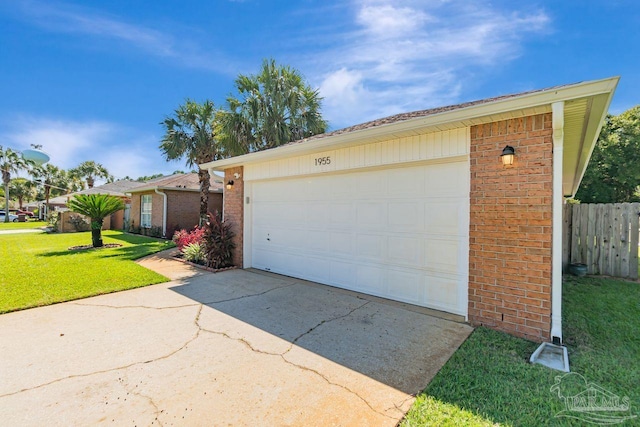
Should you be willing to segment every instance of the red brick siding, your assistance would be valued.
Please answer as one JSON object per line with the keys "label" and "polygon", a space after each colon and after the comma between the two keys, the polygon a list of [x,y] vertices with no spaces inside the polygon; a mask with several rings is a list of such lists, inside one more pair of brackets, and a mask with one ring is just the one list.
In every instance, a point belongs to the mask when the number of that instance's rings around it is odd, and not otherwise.
{"label": "red brick siding", "polygon": [[[470,165],[471,169],[470,194],[469,320],[472,324],[485,326],[539,342],[550,338],[552,243],[552,114],[543,114],[471,127]],[[514,166],[503,167],[500,160],[501,151],[507,145],[514,146],[516,154]]]}
{"label": "red brick siding", "polygon": [[[234,243],[235,241],[235,248],[233,260],[234,265],[243,268],[243,232],[244,210],[244,195],[243,166],[225,170],[224,184],[231,180],[235,182],[231,189],[225,189],[224,200],[224,219],[230,223],[235,234]],[[235,172],[239,174],[239,178],[234,177]]]}
{"label": "red brick siding", "polygon": [[[172,237],[175,231],[181,229],[185,229],[189,230],[198,225],[199,221],[200,203],[200,193],[195,191],[182,191],[162,190],[167,196],[167,237]],[[216,210],[221,211],[222,207],[222,193],[209,193],[208,211],[214,213]],[[162,204],[158,208],[162,210]],[[153,207],[155,212],[156,206]]]}
{"label": "red brick siding", "polygon": [[140,212],[141,208],[141,199],[143,195],[152,195],[152,210],[151,225],[153,226],[162,227],[163,203],[163,199],[161,195],[157,194],[153,191],[148,191],[146,192],[136,193],[132,194],[131,200],[130,221],[132,226],[139,227],[141,223],[141,216]]}

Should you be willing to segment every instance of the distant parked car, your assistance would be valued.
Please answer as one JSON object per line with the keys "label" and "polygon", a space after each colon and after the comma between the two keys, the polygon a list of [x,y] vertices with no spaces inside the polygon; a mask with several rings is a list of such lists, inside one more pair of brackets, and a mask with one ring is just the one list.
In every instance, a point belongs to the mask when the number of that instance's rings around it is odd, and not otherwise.
{"label": "distant parked car", "polygon": [[34,213],[29,211],[23,210],[17,209],[19,210],[11,211],[10,210],[10,214],[12,213],[16,215],[24,214],[25,215],[30,218],[34,217]]}
{"label": "distant parked car", "polygon": [[[18,216],[13,214],[9,213],[9,221],[12,222],[18,222]],[[5,222],[5,212],[0,212],[0,223],[3,222]]]}

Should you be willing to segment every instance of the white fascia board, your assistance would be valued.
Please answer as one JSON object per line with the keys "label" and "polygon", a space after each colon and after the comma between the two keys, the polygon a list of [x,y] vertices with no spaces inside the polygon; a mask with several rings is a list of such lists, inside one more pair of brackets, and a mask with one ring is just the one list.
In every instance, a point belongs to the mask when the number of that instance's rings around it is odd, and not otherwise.
{"label": "white fascia board", "polygon": [[208,169],[212,171],[224,171],[225,169],[251,163],[273,160],[332,149],[358,142],[364,142],[391,136],[395,133],[423,130],[440,125],[453,123],[546,105],[550,105],[555,102],[587,97],[605,93],[613,93],[620,77],[613,77],[605,79],[579,83],[547,90],[480,104],[398,122],[321,138],[295,144],[282,146],[271,149],[206,163],[199,165],[201,169]]}

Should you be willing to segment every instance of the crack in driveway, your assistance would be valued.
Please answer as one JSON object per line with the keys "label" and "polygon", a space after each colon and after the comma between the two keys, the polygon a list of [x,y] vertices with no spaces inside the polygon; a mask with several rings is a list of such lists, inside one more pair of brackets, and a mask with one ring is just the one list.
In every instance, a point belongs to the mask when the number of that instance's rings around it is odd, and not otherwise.
{"label": "crack in driveway", "polygon": [[199,307],[195,318],[194,323],[197,329],[196,333],[178,348],[162,356],[147,360],[134,362],[129,364],[112,368],[81,374],[73,374],[31,387],[24,388],[16,391],[0,395],[0,398],[6,397],[29,391],[35,390],[41,388],[63,381],[70,379],[87,377],[99,374],[107,373],[121,370],[125,370],[133,366],[151,363],[169,358],[182,350],[198,338],[201,332],[198,323],[202,311],[203,305],[198,303]]}
{"label": "crack in driveway", "polygon": [[231,336],[227,333],[222,331],[218,331],[206,328],[198,324],[201,331],[210,333],[222,336],[228,339],[242,343],[253,352],[270,356],[280,357],[286,363],[294,367],[317,375],[330,385],[341,388],[358,398],[369,407],[370,410],[382,416],[393,419],[395,418],[377,410],[363,397],[357,392],[342,384],[336,383],[332,381],[322,373],[317,370],[293,362],[285,357],[293,348],[296,342],[305,336],[311,333],[321,326],[347,317],[370,303],[370,301],[367,301],[362,304],[352,309],[346,313],[329,319],[323,320],[305,332],[301,334],[292,341],[288,349],[281,353],[269,352],[256,348],[248,341],[242,337],[236,338]]}

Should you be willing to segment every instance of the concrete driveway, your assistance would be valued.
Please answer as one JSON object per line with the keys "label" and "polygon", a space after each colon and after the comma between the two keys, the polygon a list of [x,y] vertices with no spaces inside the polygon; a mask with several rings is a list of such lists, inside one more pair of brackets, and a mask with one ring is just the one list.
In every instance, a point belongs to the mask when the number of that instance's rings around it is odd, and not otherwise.
{"label": "concrete driveway", "polygon": [[468,325],[428,315],[426,310],[273,274],[254,271],[232,270],[213,275],[160,256],[148,258],[141,263],[173,278],[173,282],[0,316],[0,421],[6,426],[47,425],[245,425],[394,426],[401,419],[415,398],[472,330]]}

